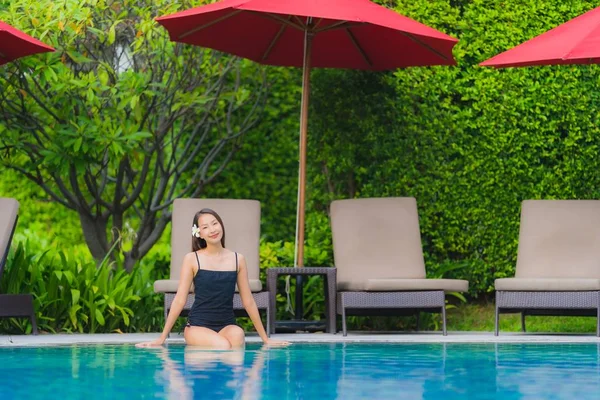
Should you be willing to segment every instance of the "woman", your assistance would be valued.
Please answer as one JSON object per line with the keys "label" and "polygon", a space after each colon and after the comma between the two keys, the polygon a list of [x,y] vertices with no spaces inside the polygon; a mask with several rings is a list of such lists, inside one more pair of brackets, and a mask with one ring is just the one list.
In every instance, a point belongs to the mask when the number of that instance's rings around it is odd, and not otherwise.
{"label": "woman", "polygon": [[244,256],[225,248],[225,229],[221,218],[215,211],[205,208],[194,215],[192,231],[192,252],[187,254],[184,258],[178,289],[161,336],[152,342],[139,343],[137,347],[158,346],[163,344],[184,307],[192,281],[195,287],[195,299],[184,332],[185,344],[221,350],[225,350],[243,347],[245,343],[245,335],[243,329],[236,324],[233,309],[233,299],[236,282],[243,305],[264,343],[268,345],[287,345],[288,343],[269,339],[262,324],[257,306],[250,290],[246,262]]}

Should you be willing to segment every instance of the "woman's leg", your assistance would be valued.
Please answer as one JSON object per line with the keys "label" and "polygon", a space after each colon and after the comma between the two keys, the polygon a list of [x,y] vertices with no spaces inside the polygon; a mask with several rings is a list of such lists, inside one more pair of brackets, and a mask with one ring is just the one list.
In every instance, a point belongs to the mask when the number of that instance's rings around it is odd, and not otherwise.
{"label": "woman's leg", "polygon": [[189,326],[185,328],[184,335],[185,341],[187,345],[198,346],[219,350],[228,350],[232,348],[232,344],[228,341],[226,337],[220,335],[216,332],[208,328],[195,326]]}
{"label": "woman's leg", "polygon": [[242,328],[236,325],[228,325],[220,330],[218,334],[225,339],[230,343],[232,348],[239,348],[244,347],[245,343],[245,334]]}

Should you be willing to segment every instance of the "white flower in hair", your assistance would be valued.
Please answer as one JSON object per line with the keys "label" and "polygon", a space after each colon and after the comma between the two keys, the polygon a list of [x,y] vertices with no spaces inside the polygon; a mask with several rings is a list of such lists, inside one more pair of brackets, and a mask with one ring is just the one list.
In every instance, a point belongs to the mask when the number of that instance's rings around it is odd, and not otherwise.
{"label": "white flower in hair", "polygon": [[192,236],[197,237],[195,238],[200,238],[200,230],[195,223],[192,228]]}

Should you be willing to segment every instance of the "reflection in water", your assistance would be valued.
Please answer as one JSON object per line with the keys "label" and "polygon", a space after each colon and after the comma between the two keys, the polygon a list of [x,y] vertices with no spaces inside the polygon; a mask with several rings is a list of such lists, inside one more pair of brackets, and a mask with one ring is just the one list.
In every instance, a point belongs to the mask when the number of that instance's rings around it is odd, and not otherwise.
{"label": "reflection in water", "polygon": [[[165,348],[158,348],[156,354],[162,361],[163,368],[157,372],[156,379],[157,383],[164,387],[164,394],[166,398],[187,400],[197,398],[204,398],[251,399],[260,398],[261,382],[261,376],[264,364],[265,352],[261,350],[251,352],[243,350],[219,351],[213,351],[186,345],[184,348],[169,349]],[[249,355],[249,366],[245,365],[246,355]]]}
{"label": "reflection in water", "polygon": [[262,398],[269,399],[292,398],[346,399],[387,398],[427,399],[440,399],[440,392],[436,389],[445,384],[445,372],[447,360],[447,347],[445,343],[425,345],[405,345],[354,343],[338,344],[296,344],[287,348],[270,351],[267,363],[269,376],[263,374],[262,391]]}
{"label": "reflection in water", "polygon": [[404,397],[412,399],[434,399],[438,394],[429,390],[444,384],[444,373],[447,355],[446,342],[438,344],[424,345],[420,347],[390,345],[388,351],[378,352],[377,357],[373,358],[369,347],[381,348],[381,345],[350,344],[344,345],[341,350],[342,366],[337,386],[337,398],[352,399],[378,397],[377,393],[400,398]]}
{"label": "reflection in water", "polygon": [[332,399],[337,398],[335,386],[340,373],[340,367],[341,353],[336,344],[295,344],[285,348],[269,349],[266,361],[266,370],[263,374],[262,387],[262,399]]}
{"label": "reflection in water", "polygon": [[496,378],[498,390],[504,393],[517,393],[520,399],[573,399],[600,398],[600,344],[533,344],[496,344]]}

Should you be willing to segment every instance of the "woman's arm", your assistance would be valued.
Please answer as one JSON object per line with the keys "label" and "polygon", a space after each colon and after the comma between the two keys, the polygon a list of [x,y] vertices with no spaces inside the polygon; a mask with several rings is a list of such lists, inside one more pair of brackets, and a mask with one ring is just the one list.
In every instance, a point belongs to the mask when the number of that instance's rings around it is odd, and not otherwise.
{"label": "woman's arm", "polygon": [[162,345],[166,340],[169,334],[185,305],[189,291],[193,278],[193,253],[188,253],[184,258],[183,264],[181,270],[179,283],[176,295],[173,301],[161,336],[157,339],[151,342],[139,343],[136,347],[158,346]]}
{"label": "woman's arm", "polygon": [[286,342],[279,342],[269,339],[264,328],[260,315],[250,288],[245,257],[238,253],[239,259],[239,268],[237,280],[237,284],[242,303],[243,306],[250,318],[257,332],[263,341],[265,343],[271,345],[286,345],[290,343]]}

